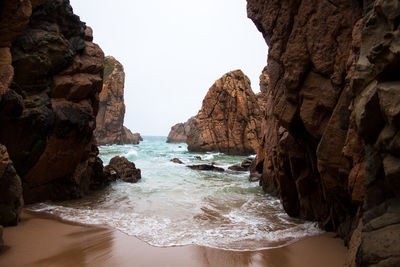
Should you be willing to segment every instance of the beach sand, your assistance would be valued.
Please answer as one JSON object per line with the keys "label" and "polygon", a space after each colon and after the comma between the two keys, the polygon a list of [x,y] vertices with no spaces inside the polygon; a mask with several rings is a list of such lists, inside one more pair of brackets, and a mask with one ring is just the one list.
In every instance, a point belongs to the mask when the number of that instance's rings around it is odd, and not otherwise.
{"label": "beach sand", "polygon": [[221,267],[228,266],[261,266],[278,267],[285,266],[308,267],[319,266],[331,267],[343,266],[347,250],[343,245],[343,241],[328,233],[302,240],[285,247],[259,251],[239,252],[216,249],[193,245],[189,246],[161,248],[151,246],[134,237],[126,235],[118,231],[104,227],[79,225],[65,222],[49,216],[23,211],[21,223],[16,227],[8,227],[4,229],[3,238],[7,247],[0,252],[0,266],[110,266],[114,267],[121,266],[215,266]]}

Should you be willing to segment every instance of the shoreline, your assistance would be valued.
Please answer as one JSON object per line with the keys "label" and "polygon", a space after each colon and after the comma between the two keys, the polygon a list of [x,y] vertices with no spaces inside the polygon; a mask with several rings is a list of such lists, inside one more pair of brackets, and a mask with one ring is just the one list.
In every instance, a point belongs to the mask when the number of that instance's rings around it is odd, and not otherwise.
{"label": "shoreline", "polygon": [[304,239],[283,247],[256,251],[235,251],[218,249],[194,245],[170,247],[154,247],[133,236],[129,236],[117,230],[105,227],[66,222],[48,214],[39,214],[23,210],[19,226],[4,228],[3,237],[6,248],[0,251],[0,266],[223,266],[269,266],[273,267],[294,266],[302,267],[323,266],[330,266],[335,267],[344,265],[347,251],[341,239],[335,238],[333,233],[328,233]]}

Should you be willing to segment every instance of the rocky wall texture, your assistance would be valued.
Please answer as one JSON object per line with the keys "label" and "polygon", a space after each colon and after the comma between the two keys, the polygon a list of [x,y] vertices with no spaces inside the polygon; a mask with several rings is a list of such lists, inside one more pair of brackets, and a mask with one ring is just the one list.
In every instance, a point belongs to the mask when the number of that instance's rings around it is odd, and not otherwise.
{"label": "rocky wall texture", "polygon": [[360,54],[355,70],[353,88],[356,95],[355,108],[356,120],[359,131],[366,144],[366,201],[364,205],[363,220],[363,226],[361,234],[361,243],[356,260],[357,266],[400,266],[400,75],[400,3],[396,0],[378,1],[364,1],[364,20],[362,34],[362,42]]}
{"label": "rocky wall texture", "polygon": [[111,56],[106,56],[104,64],[104,71],[103,86],[100,95],[99,111],[96,118],[96,129],[94,133],[98,144],[101,145],[116,144],[120,145],[123,144],[138,144],[141,140],[140,134],[134,134],[127,128],[123,126],[125,113],[124,92],[125,75],[123,67],[121,63]]}
{"label": "rocky wall texture", "polygon": [[353,95],[350,85],[354,72],[354,65],[360,44],[362,17],[362,1],[333,0],[329,1],[303,0],[247,0],[248,14],[264,37],[269,47],[268,64],[261,77],[261,91],[265,94],[266,104],[265,116],[262,125],[262,144],[259,149],[254,169],[262,175],[261,183],[265,191],[280,197],[283,205],[289,215],[319,221],[322,228],[337,232],[348,240],[353,229],[357,226],[362,204],[365,196],[364,189],[365,163],[363,151],[364,146],[357,133],[353,110]]}
{"label": "rocky wall texture", "polygon": [[100,168],[101,161],[97,156],[98,152],[93,135],[98,107],[98,95],[102,86],[104,56],[102,50],[92,42],[92,31],[74,14],[68,0],[37,1],[16,1],[6,0],[1,2],[0,41],[1,48],[0,77],[1,94],[0,111],[0,143],[6,146],[17,173],[21,177],[25,202],[29,203],[49,199],[63,199],[79,197],[95,184],[101,184],[99,176],[94,175]]}
{"label": "rocky wall texture", "polygon": [[204,99],[202,107],[191,123],[190,130],[186,141],[188,145],[188,150],[200,152],[214,151],[234,155],[247,155],[254,154],[259,146],[260,134],[260,126],[262,115],[257,99],[251,88],[249,79],[242,71],[238,70],[227,73],[213,84]]}

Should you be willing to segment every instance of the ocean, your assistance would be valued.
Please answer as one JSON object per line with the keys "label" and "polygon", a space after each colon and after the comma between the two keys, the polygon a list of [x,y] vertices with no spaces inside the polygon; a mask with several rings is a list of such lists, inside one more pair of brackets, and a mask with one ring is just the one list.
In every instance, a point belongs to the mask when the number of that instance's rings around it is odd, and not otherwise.
{"label": "ocean", "polygon": [[[29,210],[52,214],[68,221],[94,225],[105,225],[141,239],[151,245],[163,247],[187,245],[192,244],[216,248],[241,251],[266,249],[284,246],[306,237],[322,233],[315,223],[289,217],[284,211],[279,199],[264,193],[257,182],[248,182],[249,172],[228,171],[229,166],[240,162],[246,158],[241,156],[230,156],[220,153],[189,153],[186,144],[166,144],[166,137],[145,137],[139,145],[107,146],[99,147],[101,158],[105,165],[116,155],[124,156],[135,163],[136,167],[141,169],[143,179],[135,184],[116,182],[107,188],[96,192],[78,200],[40,203],[28,207]],[[171,162],[171,158],[178,158],[186,164],[201,164],[213,162],[218,166],[227,170],[222,173],[193,170],[183,165]]]}

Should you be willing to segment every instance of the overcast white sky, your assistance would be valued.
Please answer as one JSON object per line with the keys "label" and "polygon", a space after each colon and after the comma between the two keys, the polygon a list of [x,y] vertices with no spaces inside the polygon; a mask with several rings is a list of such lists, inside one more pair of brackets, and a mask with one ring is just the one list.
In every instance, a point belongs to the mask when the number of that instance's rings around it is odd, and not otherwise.
{"label": "overcast white sky", "polygon": [[134,132],[139,132],[143,135],[151,135],[166,136],[173,125],[186,120],[197,113],[208,90],[217,79],[227,72],[240,68],[250,78],[254,92],[259,92],[259,76],[267,61],[267,45],[251,20],[246,17],[246,0],[126,0],[70,0],[75,13],[94,30],[94,42],[100,45],[106,55],[112,55],[123,64],[126,73],[125,90],[125,102],[126,106],[125,125]]}

